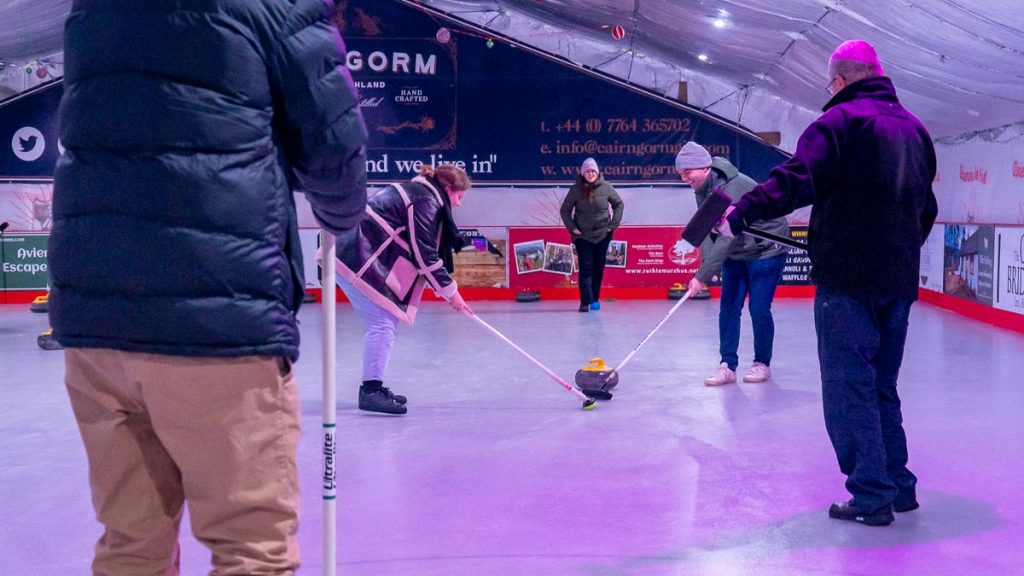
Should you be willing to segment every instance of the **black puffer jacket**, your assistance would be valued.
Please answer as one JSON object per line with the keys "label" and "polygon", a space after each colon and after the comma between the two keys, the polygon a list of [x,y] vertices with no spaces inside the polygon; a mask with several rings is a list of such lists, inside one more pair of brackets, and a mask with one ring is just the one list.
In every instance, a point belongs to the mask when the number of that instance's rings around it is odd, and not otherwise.
{"label": "black puffer jacket", "polygon": [[813,282],[835,289],[916,298],[920,265],[920,247],[927,238],[938,212],[932,185],[936,172],[936,158],[931,138],[921,122],[900,104],[890,78],[876,77],[852,83],[833,97],[824,108],[825,113],[808,127],[800,137],[794,156],[771,171],[769,179],[738,200],[729,221],[735,230],[752,221],[783,215],[812,203],[808,240]]}
{"label": "black puffer jacket", "polygon": [[428,284],[439,296],[448,299],[457,291],[457,285],[445,268],[438,251],[445,217],[444,189],[436,179],[416,177],[411,182],[387,186],[372,194],[367,203],[367,216],[361,225],[338,235],[336,243],[338,272],[365,296],[408,324],[414,321],[424,287]]}
{"label": "black puffer jacket", "polygon": [[56,337],[64,346],[108,348],[186,356],[298,356],[299,336],[295,318],[304,284],[293,189],[304,190],[321,225],[337,234],[359,223],[365,206],[365,131],[351,79],[344,65],[345,50],[332,20],[333,3],[319,0],[191,0],[187,2],[130,2],[119,0],[74,1],[65,31],[65,92],[60,114],[60,137],[66,149],[55,172],[53,232],[49,243],[49,264],[52,276],[51,317]]}

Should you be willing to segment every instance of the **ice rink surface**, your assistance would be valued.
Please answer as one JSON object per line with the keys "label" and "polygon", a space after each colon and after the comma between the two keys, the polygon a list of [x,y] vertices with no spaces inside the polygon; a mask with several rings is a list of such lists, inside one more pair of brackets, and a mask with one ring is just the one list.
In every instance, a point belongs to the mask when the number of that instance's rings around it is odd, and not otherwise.
{"label": "ice rink surface", "polygon": [[[892,526],[875,528],[828,519],[828,504],[848,497],[823,425],[811,299],[782,299],[775,302],[776,335],[772,382],[710,388],[701,383],[718,362],[717,300],[686,302],[625,368],[613,399],[586,413],[578,400],[492,334],[439,302],[425,304],[414,327],[401,326],[385,385],[409,397],[409,414],[395,418],[355,410],[361,344],[357,321],[346,303],[338,307],[338,573],[348,575],[649,575],[728,576],[1024,574],[1019,544],[1024,533],[1024,490],[1020,489],[1021,441],[1024,436],[1024,337],[919,302],[914,308],[900,385],[912,469],[919,477],[920,510],[900,515]],[[0,556],[4,574],[88,574],[93,544],[101,533],[90,505],[85,457],[63,385],[63,353],[39,350],[34,342],[48,320],[25,305],[0,305],[0,520]],[[672,301],[604,301],[602,311],[579,314],[573,301],[471,303],[478,314],[566,380],[595,355],[615,366],[668,311]],[[301,446],[303,575],[322,573],[320,306],[307,304],[300,314],[304,349],[297,367],[304,416]],[[185,525],[182,537],[182,575],[208,571],[208,551],[192,539]],[[748,369],[753,349],[749,321],[744,313],[739,373]]]}

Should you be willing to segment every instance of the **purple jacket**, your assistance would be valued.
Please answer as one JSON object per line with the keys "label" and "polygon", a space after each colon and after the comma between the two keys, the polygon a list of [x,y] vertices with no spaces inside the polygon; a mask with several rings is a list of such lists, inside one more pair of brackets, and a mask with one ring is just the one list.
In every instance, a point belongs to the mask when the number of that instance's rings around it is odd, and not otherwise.
{"label": "purple jacket", "polygon": [[735,232],[745,227],[745,223],[786,214],[812,203],[808,240],[814,283],[843,291],[917,298],[921,248],[937,215],[937,203],[931,186],[937,170],[932,139],[920,121],[899,103],[891,79],[878,76],[852,83],[833,97],[824,108],[824,113],[801,134],[794,156],[771,171],[769,178],[738,200],[729,221]]}

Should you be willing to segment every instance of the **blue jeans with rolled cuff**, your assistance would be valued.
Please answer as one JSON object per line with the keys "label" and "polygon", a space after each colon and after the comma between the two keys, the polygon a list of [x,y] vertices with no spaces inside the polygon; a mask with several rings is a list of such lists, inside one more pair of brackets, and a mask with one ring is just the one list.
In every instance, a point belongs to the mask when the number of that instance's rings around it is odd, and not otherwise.
{"label": "blue jeans with rolled cuff", "polygon": [[774,337],[774,324],[771,308],[776,288],[781,280],[786,260],[786,254],[769,258],[749,261],[724,260],[721,273],[721,299],[719,315],[719,329],[721,362],[726,363],[732,371],[737,369],[741,313],[746,299],[749,294],[749,311],[752,323],[754,340],[754,361],[771,365]]}
{"label": "blue jeans with rolled cuff", "polygon": [[913,301],[909,298],[852,293],[819,286],[816,293],[814,311],[822,385],[823,405],[826,428],[836,454],[841,471],[847,476],[846,487],[853,497],[854,504],[864,510],[873,511],[889,506],[898,498],[905,500],[914,499],[917,479],[907,468],[908,454],[897,381],[907,335],[909,314]]}

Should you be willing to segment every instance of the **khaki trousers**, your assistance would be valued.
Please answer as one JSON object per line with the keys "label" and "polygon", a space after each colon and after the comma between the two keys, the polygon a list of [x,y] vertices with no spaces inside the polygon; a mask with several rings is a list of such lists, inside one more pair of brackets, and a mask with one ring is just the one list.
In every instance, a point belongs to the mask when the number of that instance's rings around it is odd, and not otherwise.
{"label": "khaki trousers", "polygon": [[193,534],[212,551],[213,575],[265,574],[292,575],[299,565],[298,528],[299,488],[296,455],[299,432],[299,411],[296,385],[287,359],[258,357],[222,358],[182,357],[101,349],[66,348],[66,385],[88,457],[93,506],[105,530],[96,546],[93,574],[116,576],[178,575],[179,571],[178,530],[187,503]]}

